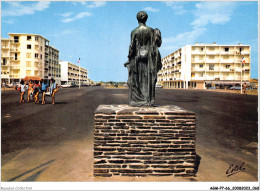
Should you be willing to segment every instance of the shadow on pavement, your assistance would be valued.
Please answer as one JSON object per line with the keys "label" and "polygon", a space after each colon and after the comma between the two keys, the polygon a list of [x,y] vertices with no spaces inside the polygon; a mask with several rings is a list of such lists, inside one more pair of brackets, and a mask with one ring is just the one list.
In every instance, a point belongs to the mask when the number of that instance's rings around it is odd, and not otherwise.
{"label": "shadow on pavement", "polygon": [[[53,162],[56,160],[51,160],[47,162],[41,165],[40,165],[37,167],[30,170],[15,177],[10,179],[10,180],[7,181],[15,181],[17,179],[22,177],[23,176],[36,170]],[[38,177],[36,176],[39,176],[47,167],[45,168],[31,176],[24,180],[25,181],[29,181],[34,179]],[[28,179],[30,180],[27,180]]]}
{"label": "shadow on pavement", "polygon": [[45,167],[45,168],[35,173],[31,176],[27,178],[22,180],[23,181],[27,181],[31,182],[32,181],[36,181],[37,177],[44,171],[49,167]]}
{"label": "shadow on pavement", "polygon": [[68,104],[70,102],[55,102],[55,104]]}
{"label": "shadow on pavement", "polygon": [[195,166],[195,174],[197,174],[199,168],[201,157],[197,154],[196,153]]}

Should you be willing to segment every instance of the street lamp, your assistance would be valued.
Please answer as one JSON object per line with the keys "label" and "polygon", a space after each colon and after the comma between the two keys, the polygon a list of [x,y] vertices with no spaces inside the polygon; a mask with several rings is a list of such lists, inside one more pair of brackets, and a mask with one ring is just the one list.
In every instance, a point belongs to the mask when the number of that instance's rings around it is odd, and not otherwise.
{"label": "street lamp", "polygon": [[243,55],[243,58],[241,60],[241,95],[242,93],[242,85],[243,87],[242,82],[242,77],[243,67],[243,63],[245,63],[245,59]]}
{"label": "street lamp", "polygon": [[79,90],[80,88],[80,57],[78,61],[79,69]]}

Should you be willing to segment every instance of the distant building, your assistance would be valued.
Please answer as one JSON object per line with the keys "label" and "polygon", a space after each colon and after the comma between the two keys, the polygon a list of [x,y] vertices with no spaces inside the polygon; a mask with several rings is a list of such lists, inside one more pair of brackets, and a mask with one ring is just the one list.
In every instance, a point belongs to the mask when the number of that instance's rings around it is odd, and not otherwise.
{"label": "distant building", "polygon": [[5,39],[1,38],[1,79],[6,81],[9,83],[13,81],[18,82],[27,76],[37,76],[43,79],[49,79],[53,77],[59,84],[60,80],[60,72],[58,60],[59,60],[59,51],[54,48],[49,46],[49,40],[40,35],[34,34],[9,33],[9,39]]}
{"label": "distant building", "polygon": [[[181,48],[170,54],[162,59],[162,69],[158,73],[158,81],[163,87],[170,88],[186,88],[184,89],[192,88],[203,89],[209,84],[217,85],[221,84],[224,85],[240,83],[241,77],[241,69],[242,71],[242,78],[243,82],[249,82],[250,78],[250,46],[241,44],[235,45],[217,45],[216,43],[210,44],[201,44],[197,43],[194,45],[187,45]],[[244,62],[242,65],[242,60],[244,57]]]}
{"label": "distant building", "polygon": [[61,67],[59,63],[59,51],[53,47],[48,45],[45,45],[45,67],[44,78],[50,80],[51,78],[55,79],[56,83],[60,85],[61,83]]}
{"label": "distant building", "polygon": [[91,82],[90,81],[88,77],[88,73],[87,69],[86,69],[82,67],[79,68],[79,66],[71,63],[67,61],[59,61],[61,68],[61,85],[68,84],[72,84],[79,85],[79,80],[81,85],[87,85]]}

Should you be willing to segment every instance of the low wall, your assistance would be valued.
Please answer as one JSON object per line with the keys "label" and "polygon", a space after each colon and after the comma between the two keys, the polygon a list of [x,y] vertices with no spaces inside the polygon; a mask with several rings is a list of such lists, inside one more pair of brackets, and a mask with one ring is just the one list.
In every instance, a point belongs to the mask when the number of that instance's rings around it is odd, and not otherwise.
{"label": "low wall", "polygon": [[94,176],[99,176],[108,177],[117,175],[122,176],[160,176],[191,177],[195,177],[195,162],[196,158],[195,145],[195,139],[196,135],[195,122],[196,118],[194,112],[188,111],[176,106],[171,105],[149,108],[132,107],[127,105],[100,105],[95,112],[94,145]]}

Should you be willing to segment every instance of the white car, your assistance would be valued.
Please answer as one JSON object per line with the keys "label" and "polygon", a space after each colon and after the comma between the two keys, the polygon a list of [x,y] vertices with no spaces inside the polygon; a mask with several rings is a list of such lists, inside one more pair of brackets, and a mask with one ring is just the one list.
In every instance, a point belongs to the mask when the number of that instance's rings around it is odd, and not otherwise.
{"label": "white car", "polygon": [[68,84],[67,84],[61,85],[62,88],[67,88],[72,86]]}

